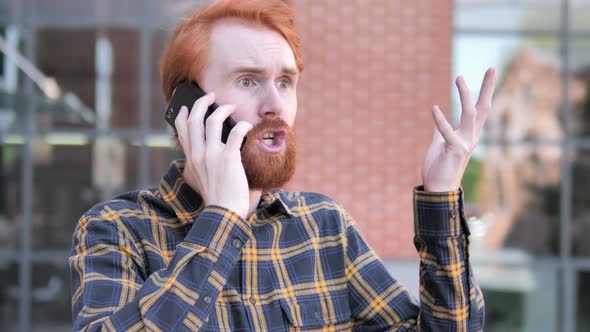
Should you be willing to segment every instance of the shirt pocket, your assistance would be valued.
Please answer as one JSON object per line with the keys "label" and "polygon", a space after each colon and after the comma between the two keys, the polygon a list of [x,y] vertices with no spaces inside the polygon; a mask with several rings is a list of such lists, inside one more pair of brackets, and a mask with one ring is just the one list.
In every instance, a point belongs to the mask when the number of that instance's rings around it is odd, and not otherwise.
{"label": "shirt pocket", "polygon": [[341,294],[332,294],[328,299],[305,299],[289,298],[280,300],[282,310],[290,326],[300,330],[309,330],[320,329],[324,327],[334,327],[339,330],[350,328],[351,314],[347,292],[338,292]]}

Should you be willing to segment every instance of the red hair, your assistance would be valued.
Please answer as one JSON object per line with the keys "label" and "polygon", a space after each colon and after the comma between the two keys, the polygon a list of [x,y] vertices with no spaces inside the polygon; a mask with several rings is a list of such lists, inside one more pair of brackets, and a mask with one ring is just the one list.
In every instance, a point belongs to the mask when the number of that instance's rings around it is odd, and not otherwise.
{"label": "red hair", "polygon": [[235,18],[243,20],[245,23],[264,26],[281,34],[290,46],[293,52],[298,70],[303,71],[303,63],[299,49],[299,38],[295,31],[293,11],[281,0],[220,0],[202,9],[195,11],[183,19],[176,29],[161,59],[160,70],[163,92],[167,103],[169,102],[174,88],[183,80],[199,79],[207,60],[208,51],[211,31],[215,23],[226,18]]}

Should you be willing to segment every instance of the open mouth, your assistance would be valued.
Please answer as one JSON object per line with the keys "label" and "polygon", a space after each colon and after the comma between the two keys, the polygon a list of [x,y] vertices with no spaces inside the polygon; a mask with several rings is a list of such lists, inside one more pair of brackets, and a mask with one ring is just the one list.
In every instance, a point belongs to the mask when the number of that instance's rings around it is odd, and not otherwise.
{"label": "open mouth", "polygon": [[271,152],[276,152],[281,151],[285,143],[286,131],[284,130],[270,130],[264,132],[259,136],[258,141],[260,146],[265,150]]}

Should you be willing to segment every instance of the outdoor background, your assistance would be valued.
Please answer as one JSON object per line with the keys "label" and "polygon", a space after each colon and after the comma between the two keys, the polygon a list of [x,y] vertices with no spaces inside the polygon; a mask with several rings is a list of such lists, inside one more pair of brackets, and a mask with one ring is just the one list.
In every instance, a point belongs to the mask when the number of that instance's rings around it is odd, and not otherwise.
{"label": "outdoor background", "polygon": [[[413,231],[412,188],[420,183],[420,166],[432,134],[431,106],[438,103],[451,119],[461,114],[453,78],[463,73],[476,99],[485,70],[493,65],[499,74],[493,112],[464,178],[466,213],[471,226],[472,264],[486,298],[486,331],[590,331],[590,18],[589,0],[288,0],[296,12],[306,67],[299,85],[299,109],[296,121],[299,156],[297,174],[287,189],[321,192],[337,200],[354,216],[366,238],[392,271],[416,296],[418,291],[418,258],[412,243]],[[164,104],[159,81],[159,60],[167,39],[181,17],[208,1],[116,0],[0,0],[0,279],[0,331],[69,331],[71,327],[68,262],[72,233],[79,217],[94,204],[125,191],[157,185],[172,160],[181,157],[171,146],[170,131],[163,119]]]}

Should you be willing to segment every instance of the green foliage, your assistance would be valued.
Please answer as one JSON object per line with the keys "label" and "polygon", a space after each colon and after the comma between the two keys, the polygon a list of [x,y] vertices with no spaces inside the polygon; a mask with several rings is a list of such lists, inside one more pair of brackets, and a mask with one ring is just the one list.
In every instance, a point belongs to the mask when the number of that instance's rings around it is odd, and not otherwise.
{"label": "green foliage", "polygon": [[2,153],[1,159],[2,163],[2,165],[0,165],[4,170],[13,168],[16,161],[16,149],[20,148],[20,144],[19,146],[7,145],[3,145],[5,146],[0,147],[0,153]]}
{"label": "green foliage", "polygon": [[462,181],[462,186],[464,190],[464,195],[465,202],[470,203],[476,203],[477,199],[477,193],[476,191],[480,177],[481,171],[481,162],[475,158],[471,158],[466,168]]}

